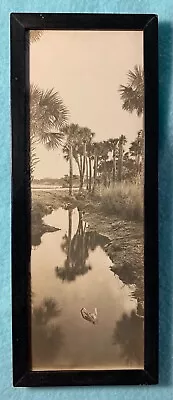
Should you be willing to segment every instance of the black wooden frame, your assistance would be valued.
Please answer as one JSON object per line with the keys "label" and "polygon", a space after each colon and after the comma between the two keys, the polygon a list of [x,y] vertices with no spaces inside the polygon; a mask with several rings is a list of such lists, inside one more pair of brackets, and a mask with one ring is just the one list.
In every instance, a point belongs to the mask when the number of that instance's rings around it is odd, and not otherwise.
{"label": "black wooden frame", "polygon": [[[92,385],[124,385],[153,384],[158,383],[158,16],[151,14],[134,14],[53,14],[11,13],[11,103],[12,125],[12,319],[13,341],[13,385],[18,387],[29,386],[59,386]],[[144,196],[145,226],[144,237],[145,247],[144,251],[145,271],[145,343],[144,370],[85,371],[54,371],[36,372],[30,370],[31,361],[30,340],[30,268],[29,270],[31,249],[30,226],[30,201],[29,160],[29,111],[28,96],[29,78],[28,37],[27,32],[31,29],[89,30],[142,30],[144,35],[144,64],[145,86],[145,189]]]}

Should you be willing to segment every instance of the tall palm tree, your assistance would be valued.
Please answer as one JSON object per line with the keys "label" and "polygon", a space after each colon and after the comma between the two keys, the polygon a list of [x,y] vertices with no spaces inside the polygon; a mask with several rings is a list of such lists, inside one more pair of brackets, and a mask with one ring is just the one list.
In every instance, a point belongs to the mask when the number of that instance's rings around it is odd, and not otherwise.
{"label": "tall palm tree", "polygon": [[[39,162],[39,158],[36,155],[36,146],[37,140],[34,136],[32,132],[30,135],[30,170],[31,180],[35,179],[34,178],[34,172],[36,164]],[[30,43],[32,43],[38,41],[42,35],[44,31],[42,30],[30,30],[29,33],[29,39]]]}
{"label": "tall palm tree", "polygon": [[126,145],[127,140],[125,136],[123,135],[122,134],[119,138],[118,145],[118,181],[121,181],[122,180],[123,164],[123,152],[124,148],[123,150],[125,143]]}
{"label": "tall palm tree", "polygon": [[134,158],[136,165],[136,171],[137,175],[139,175],[141,174],[142,166],[143,158],[142,160],[143,150],[143,145],[144,147],[143,138],[143,130],[140,130],[137,135],[137,137],[131,144],[129,149],[130,153],[130,155]]}
{"label": "tall palm tree", "polygon": [[[91,140],[87,143],[86,152],[87,150],[88,166],[88,190],[90,194],[92,190],[92,175],[93,165],[92,165],[94,158],[94,146],[92,142],[92,139]],[[94,137],[94,133],[92,133],[92,138],[93,138]]]}
{"label": "tall palm tree", "polygon": [[77,124],[73,124],[72,122],[72,124],[65,126],[63,130],[63,134],[65,135],[66,139],[65,146],[64,144],[63,150],[64,156],[67,161],[69,161],[69,179],[70,177],[69,184],[69,195],[72,195],[73,181],[73,161],[74,151],[76,143],[77,137],[79,130],[79,125]]}
{"label": "tall palm tree", "polygon": [[80,187],[80,191],[83,187],[85,173],[85,169],[87,173],[87,169],[88,171],[87,164],[88,166],[87,159],[87,144],[90,144],[94,134],[93,134],[89,128],[85,127],[81,129],[81,139],[83,143],[83,157],[82,174],[82,178]]}
{"label": "tall palm tree", "polygon": [[[143,114],[144,110],[144,73],[143,69],[139,66],[136,65],[134,68],[134,71],[129,70],[128,75],[128,83],[126,86],[122,85],[120,85],[120,90],[119,88],[121,100],[123,101],[123,109],[131,113],[136,110],[137,115],[140,116]],[[143,133],[143,140],[142,155],[141,176],[142,181],[144,177],[144,131]]]}
{"label": "tall palm tree", "polygon": [[116,179],[116,153],[118,141],[118,138],[110,138],[108,141],[109,147],[109,151],[112,151],[113,168],[112,171],[112,180],[114,186]]}
{"label": "tall palm tree", "polygon": [[129,71],[127,75],[128,77],[128,81],[127,85],[120,85],[119,92],[120,90],[120,96],[123,103],[122,108],[127,111],[131,113],[135,110],[138,116],[139,116],[143,114],[144,108],[144,73],[143,69],[139,66],[135,65],[134,70],[135,71],[129,70]]}
{"label": "tall palm tree", "polygon": [[89,193],[91,193],[92,187],[92,144],[90,143],[89,145],[88,154],[89,170],[89,183],[88,187]]}
{"label": "tall palm tree", "polygon": [[96,186],[97,182],[97,177],[98,161],[101,149],[101,145],[100,142],[93,142],[93,146],[94,160],[94,168],[93,185],[92,192],[95,193]]}
{"label": "tall palm tree", "polygon": [[68,233],[68,246],[67,259],[67,263],[69,267],[70,264],[70,256],[71,248],[72,232],[72,214],[73,210],[72,209],[68,209],[68,218],[69,222]]}
{"label": "tall palm tree", "polygon": [[56,93],[53,89],[44,91],[36,86],[32,85],[31,84],[29,97],[30,103],[30,133],[31,155],[31,169],[33,174],[34,166],[36,165],[32,163],[32,153],[34,153],[35,145],[41,143],[45,145],[47,149],[54,149],[58,147],[62,144],[63,134],[63,129],[68,119],[68,113],[67,109],[63,103],[63,101],[57,91]]}
{"label": "tall palm tree", "polygon": [[110,147],[109,141],[104,141],[100,143],[100,154],[99,161],[103,163],[103,183],[106,188],[107,184],[107,167],[108,155]]}

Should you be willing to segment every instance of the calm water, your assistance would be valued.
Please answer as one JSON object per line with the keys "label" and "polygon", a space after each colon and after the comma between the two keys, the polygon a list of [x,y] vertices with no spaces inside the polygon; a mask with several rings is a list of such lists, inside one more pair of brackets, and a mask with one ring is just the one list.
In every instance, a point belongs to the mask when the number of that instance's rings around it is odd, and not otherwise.
{"label": "calm water", "polygon": [[[140,368],[143,364],[143,320],[136,315],[137,302],[132,295],[134,288],[123,284],[117,275],[113,274],[110,269],[112,263],[103,248],[108,243],[108,239],[97,232],[91,232],[84,215],[76,209],[72,210],[59,209],[44,217],[44,223],[60,229],[56,232],[44,234],[41,239],[41,244],[36,248],[32,250],[31,265],[33,304],[32,327],[32,355],[33,369],[41,370],[48,369],[83,369]],[[98,311],[98,317],[95,325],[83,318],[80,311],[82,307],[93,313],[96,307]]]}
{"label": "calm water", "polygon": [[[60,186],[50,185],[32,185],[32,191],[47,191],[49,192],[58,190],[59,191],[68,191],[68,187],[64,187],[66,188]],[[78,186],[77,188],[73,187],[73,191],[78,191]]]}

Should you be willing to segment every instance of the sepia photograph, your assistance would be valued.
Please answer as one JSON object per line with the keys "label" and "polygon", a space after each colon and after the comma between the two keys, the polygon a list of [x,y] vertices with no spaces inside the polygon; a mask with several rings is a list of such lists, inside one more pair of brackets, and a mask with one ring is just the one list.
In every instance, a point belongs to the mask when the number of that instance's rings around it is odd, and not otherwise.
{"label": "sepia photograph", "polygon": [[145,156],[143,30],[138,30],[29,30],[30,130],[31,217],[31,242],[32,246],[30,266],[31,280],[31,355],[33,371],[90,370],[144,370],[144,183]]}

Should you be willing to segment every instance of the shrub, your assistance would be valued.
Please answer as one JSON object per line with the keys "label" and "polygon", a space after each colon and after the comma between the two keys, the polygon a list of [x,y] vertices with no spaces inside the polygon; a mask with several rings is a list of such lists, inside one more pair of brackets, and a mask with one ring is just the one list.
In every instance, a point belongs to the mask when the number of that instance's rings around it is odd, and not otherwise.
{"label": "shrub", "polygon": [[139,184],[123,182],[121,183],[116,183],[115,186],[110,186],[109,188],[101,187],[100,190],[100,201],[102,210],[106,213],[120,215],[124,219],[139,221],[143,221],[143,187]]}

